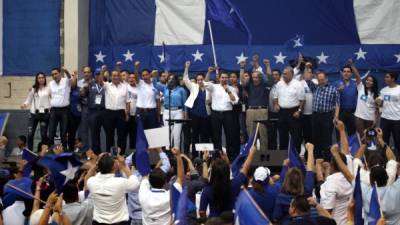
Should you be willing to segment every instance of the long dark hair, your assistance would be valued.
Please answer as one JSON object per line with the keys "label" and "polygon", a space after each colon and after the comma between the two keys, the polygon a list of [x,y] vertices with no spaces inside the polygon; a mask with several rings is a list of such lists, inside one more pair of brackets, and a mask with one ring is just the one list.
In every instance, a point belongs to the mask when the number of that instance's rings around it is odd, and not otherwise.
{"label": "long dark hair", "polygon": [[[370,78],[373,80],[373,84],[370,91],[372,92],[373,96],[374,100],[375,99],[377,98],[379,94],[378,87],[378,83],[376,78],[372,75],[368,75],[366,78],[366,81],[369,77]],[[365,83],[364,84],[364,91],[366,96],[368,96],[368,90]]]}
{"label": "long dark hair", "polygon": [[210,184],[213,190],[213,195],[216,206],[219,210],[223,210],[227,208],[229,206],[230,202],[230,168],[229,166],[224,160],[220,159],[216,159],[212,164],[210,182]]}
{"label": "long dark hair", "polygon": [[40,85],[38,79],[39,76],[42,75],[44,76],[44,86],[46,86],[46,75],[42,72],[38,72],[35,77],[35,82],[33,86],[31,87],[34,89],[34,93],[37,93],[39,89]]}

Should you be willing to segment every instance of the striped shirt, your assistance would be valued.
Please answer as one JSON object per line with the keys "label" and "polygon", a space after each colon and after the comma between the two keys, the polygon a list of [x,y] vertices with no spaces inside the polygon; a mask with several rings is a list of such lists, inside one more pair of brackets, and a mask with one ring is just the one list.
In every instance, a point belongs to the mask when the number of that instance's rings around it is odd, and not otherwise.
{"label": "striped shirt", "polygon": [[307,82],[314,95],[313,96],[313,103],[312,108],[313,112],[323,113],[326,112],[331,112],[335,110],[336,105],[340,105],[340,96],[335,86],[328,84],[322,87],[313,83],[314,82],[308,81]]}

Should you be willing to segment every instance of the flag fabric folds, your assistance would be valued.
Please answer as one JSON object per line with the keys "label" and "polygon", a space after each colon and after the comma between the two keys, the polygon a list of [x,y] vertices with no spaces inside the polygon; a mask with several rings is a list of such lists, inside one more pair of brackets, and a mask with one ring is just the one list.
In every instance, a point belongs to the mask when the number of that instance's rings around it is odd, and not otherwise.
{"label": "flag fabric folds", "polygon": [[377,188],[375,184],[373,187],[370,203],[370,207],[368,215],[367,214],[368,220],[368,225],[376,225],[378,221],[381,217],[381,212],[378,193],[377,192]]}
{"label": "flag fabric folds", "polygon": [[51,173],[51,177],[54,182],[55,187],[58,194],[62,193],[64,186],[70,181],[74,179],[77,172],[82,164],[78,158],[72,153],[60,153],[62,154],[51,155],[47,155],[43,157],[38,160],[38,164],[49,169]]}
{"label": "flag fabric folds", "polygon": [[[32,199],[32,192],[31,188],[32,184],[32,179],[31,179],[27,177],[22,177],[24,178],[9,180],[4,186],[3,192],[4,194],[2,201],[3,205],[3,209],[11,205],[15,202],[16,198],[19,197],[25,199]],[[24,192],[22,192],[14,188],[18,188]]]}
{"label": "flag fabric folds", "polygon": [[27,161],[27,164],[24,166],[23,171],[22,173],[24,177],[25,177],[29,176],[32,170],[32,165],[33,161],[37,156],[38,155],[34,153],[26,148],[25,147],[22,151],[22,159]]}
{"label": "flag fabric folds", "polygon": [[270,222],[266,215],[263,212],[252,198],[246,189],[244,189],[239,195],[236,201],[235,206],[235,225],[268,225]]}
{"label": "flag fabric folds", "polygon": [[248,140],[243,149],[242,148],[239,154],[232,163],[231,167],[232,175],[234,178],[240,171],[241,167],[245,161],[255,140],[256,136],[256,130],[254,130],[251,136],[249,136]]}
{"label": "flag fabric folds", "polygon": [[137,126],[136,147],[136,165],[137,169],[142,176],[146,176],[150,174],[150,169],[151,171],[150,165],[149,156],[147,151],[149,146],[145,135],[142,121],[140,117],[138,117],[137,120]]}
{"label": "flag fabric folds", "polygon": [[289,164],[289,168],[293,167],[297,167],[298,168],[305,173],[306,171],[305,166],[299,155],[298,151],[297,151],[295,146],[293,142],[291,137],[289,137],[288,152]]}
{"label": "flag fabric folds", "polygon": [[348,141],[349,149],[351,153],[352,156],[354,156],[357,152],[360,147],[360,144],[359,137],[356,133],[348,137]]}
{"label": "flag fabric folds", "polygon": [[361,170],[360,166],[357,171],[357,174],[355,180],[355,185],[353,194],[353,198],[355,202],[354,222],[354,225],[364,225],[364,221],[362,216],[363,208],[363,203],[361,186],[360,175],[360,168]]}

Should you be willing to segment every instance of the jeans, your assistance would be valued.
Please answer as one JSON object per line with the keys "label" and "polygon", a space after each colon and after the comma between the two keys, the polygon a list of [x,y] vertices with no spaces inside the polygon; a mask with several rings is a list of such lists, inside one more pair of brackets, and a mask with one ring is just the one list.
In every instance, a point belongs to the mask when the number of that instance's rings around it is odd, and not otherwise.
{"label": "jeans", "polygon": [[89,115],[89,120],[91,139],[91,148],[96,154],[100,154],[101,152],[101,143],[100,139],[101,129],[102,125],[104,129],[104,122],[105,110],[103,109],[94,109],[89,111],[90,117]]}
{"label": "jeans", "polygon": [[53,144],[54,142],[54,138],[56,135],[57,127],[59,124],[60,128],[60,135],[62,144],[64,148],[67,148],[67,135],[66,137],[68,127],[69,107],[67,106],[68,107],[63,107],[59,108],[55,107],[51,108],[50,112],[49,125],[49,135],[50,143]]}
{"label": "jeans", "polygon": [[[40,127],[41,141],[43,141],[47,139],[47,133],[49,122],[49,113],[41,114],[32,114],[31,112],[28,122],[28,148],[33,151],[33,145],[34,135],[38,124]],[[40,151],[39,148],[38,151]]]}

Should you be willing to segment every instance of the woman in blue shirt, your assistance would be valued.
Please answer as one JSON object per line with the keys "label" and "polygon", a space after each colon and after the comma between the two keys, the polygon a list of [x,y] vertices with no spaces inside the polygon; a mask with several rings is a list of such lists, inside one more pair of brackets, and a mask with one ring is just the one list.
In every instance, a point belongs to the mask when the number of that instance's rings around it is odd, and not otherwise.
{"label": "woman in blue shirt", "polygon": [[209,207],[209,213],[208,217],[217,217],[225,211],[232,211],[237,197],[241,190],[241,186],[247,182],[247,174],[249,170],[256,151],[256,147],[252,146],[250,150],[249,154],[240,171],[240,173],[231,180],[230,177],[230,169],[229,160],[226,155],[225,159],[218,159],[214,160],[211,164],[211,173],[208,184],[203,190],[202,194],[201,194],[199,210],[200,217],[205,218],[206,214],[207,207]]}
{"label": "woman in blue shirt", "polygon": [[[157,82],[153,78],[153,84],[156,89],[162,93],[164,97],[164,101],[163,105],[164,107],[163,118],[164,122],[164,126],[168,126],[168,122],[170,115],[172,120],[179,119],[184,119],[184,113],[186,110],[184,105],[187,98],[187,94],[185,90],[179,85],[178,81],[177,76],[173,74],[169,74],[167,80],[167,86]],[[180,139],[182,128],[182,123],[173,123],[171,128],[172,130],[171,136],[172,142],[172,147],[180,148]]]}

